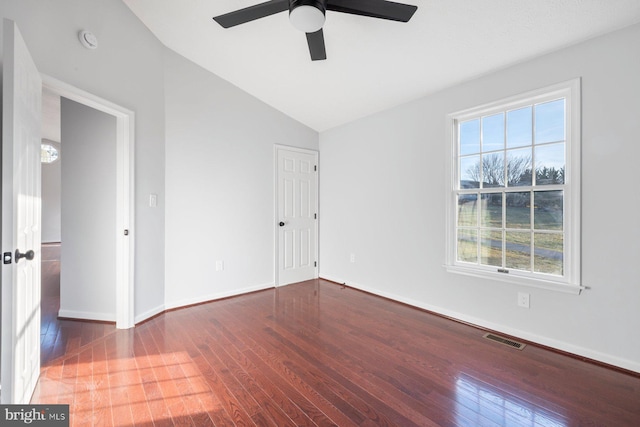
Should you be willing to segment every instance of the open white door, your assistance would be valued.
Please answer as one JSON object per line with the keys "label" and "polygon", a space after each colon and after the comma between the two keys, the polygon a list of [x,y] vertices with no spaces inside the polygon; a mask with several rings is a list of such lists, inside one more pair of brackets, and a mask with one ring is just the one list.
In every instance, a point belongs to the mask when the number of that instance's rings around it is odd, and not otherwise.
{"label": "open white door", "polygon": [[3,75],[2,132],[2,249],[3,253],[2,280],[1,369],[0,374],[1,386],[0,399],[2,403],[25,404],[29,402],[39,376],[40,366],[40,287],[41,203],[40,199],[41,183],[40,167],[41,137],[41,100],[42,84],[40,75],[14,22],[6,19],[3,22]]}
{"label": "open white door", "polygon": [[277,280],[276,285],[283,285],[317,278],[317,221],[318,191],[317,152],[289,147],[276,146],[276,173],[277,233],[278,255]]}

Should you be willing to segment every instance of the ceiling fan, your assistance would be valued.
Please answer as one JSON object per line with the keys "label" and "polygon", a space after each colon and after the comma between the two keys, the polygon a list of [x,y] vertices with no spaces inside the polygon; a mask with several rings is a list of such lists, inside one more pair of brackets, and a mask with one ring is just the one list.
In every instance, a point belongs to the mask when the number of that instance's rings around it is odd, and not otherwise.
{"label": "ceiling fan", "polygon": [[273,0],[251,6],[212,18],[224,28],[228,28],[288,10],[290,21],[295,28],[306,33],[310,54],[313,61],[326,59],[326,53],[322,28],[325,21],[325,14],[327,10],[402,22],[408,22],[417,10],[417,6],[382,0]]}

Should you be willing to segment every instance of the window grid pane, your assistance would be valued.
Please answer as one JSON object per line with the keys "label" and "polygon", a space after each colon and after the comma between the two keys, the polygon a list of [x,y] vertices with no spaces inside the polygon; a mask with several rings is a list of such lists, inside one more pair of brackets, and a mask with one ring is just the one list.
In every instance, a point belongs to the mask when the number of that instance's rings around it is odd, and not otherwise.
{"label": "window grid pane", "polygon": [[503,266],[503,235],[502,231],[484,230],[481,232],[480,251],[480,264],[501,267]]}
{"label": "window grid pane", "polygon": [[513,149],[507,150],[507,185],[511,187],[518,186],[528,186],[532,185],[532,167],[533,157],[531,148],[527,147],[528,148]]}
{"label": "window grid pane", "polygon": [[535,144],[565,141],[565,98],[553,101],[546,102],[535,105],[534,113],[535,115]]}
{"label": "window grid pane", "polygon": [[563,233],[542,233],[536,232],[534,235],[534,271],[540,273],[559,275],[563,275],[564,248]]}
{"label": "window grid pane", "polygon": [[531,266],[532,262],[531,257],[531,233],[528,231],[505,231],[505,267],[509,269],[514,269],[526,271],[531,271]]}
{"label": "window grid pane", "polygon": [[480,166],[480,156],[478,155],[470,156],[460,157],[459,166],[459,174],[460,178],[459,187],[460,189],[469,188],[479,188],[481,179]]}
{"label": "window grid pane", "polygon": [[504,150],[505,128],[504,112],[490,116],[482,117],[481,128],[481,143],[482,151],[485,152],[500,150]]}
{"label": "window grid pane", "polygon": [[480,212],[481,222],[481,226],[487,228],[497,228],[501,229],[503,225],[502,217],[503,217],[503,193],[485,193],[481,195],[481,207]]}
{"label": "window grid pane", "polygon": [[463,227],[475,227],[477,224],[477,206],[478,194],[465,194],[458,196],[458,218],[457,222],[458,226]]}
{"label": "window grid pane", "polygon": [[488,153],[482,155],[482,188],[487,188],[504,187],[504,177],[505,173],[504,166],[504,151],[499,153]]}
{"label": "window grid pane", "polygon": [[535,156],[535,185],[564,184],[565,166],[565,143],[558,143],[536,146],[534,150]]}
{"label": "window grid pane", "polygon": [[531,229],[531,192],[511,192],[506,194],[506,219],[505,228],[514,229]]}
{"label": "window grid pane", "polygon": [[564,220],[563,216],[564,206],[564,198],[563,191],[534,191],[534,228],[537,230],[564,230]]}
{"label": "window grid pane", "polygon": [[477,119],[460,123],[459,129],[460,147],[460,155],[474,154],[480,152],[480,120]]}
{"label": "window grid pane", "polygon": [[532,144],[533,123],[532,112],[532,106],[528,106],[519,109],[508,111],[506,115],[507,121],[507,147],[511,148],[527,146]]}
{"label": "window grid pane", "polygon": [[457,260],[467,262],[477,263],[478,253],[477,234],[476,230],[463,229],[459,229],[457,235],[458,233],[457,242]]}

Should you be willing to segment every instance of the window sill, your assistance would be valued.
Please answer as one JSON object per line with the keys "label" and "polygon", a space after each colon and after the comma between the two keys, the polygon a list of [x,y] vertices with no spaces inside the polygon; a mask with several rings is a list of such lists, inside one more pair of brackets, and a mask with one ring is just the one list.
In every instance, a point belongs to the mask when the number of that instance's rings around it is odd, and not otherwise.
{"label": "window sill", "polygon": [[578,295],[586,288],[580,285],[570,284],[563,282],[526,277],[501,273],[490,271],[484,271],[457,265],[443,265],[448,272],[458,274],[491,280],[505,282],[525,286],[537,288],[570,294]]}

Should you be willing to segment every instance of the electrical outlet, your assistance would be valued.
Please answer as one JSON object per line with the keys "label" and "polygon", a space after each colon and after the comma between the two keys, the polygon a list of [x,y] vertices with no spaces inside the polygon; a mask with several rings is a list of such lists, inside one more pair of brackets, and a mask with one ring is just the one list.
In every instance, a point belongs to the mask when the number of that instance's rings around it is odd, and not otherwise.
{"label": "electrical outlet", "polygon": [[220,260],[218,260],[217,262],[216,260],[215,267],[216,271],[223,271],[224,269],[224,262]]}
{"label": "electrical outlet", "polygon": [[530,294],[526,293],[519,292],[518,295],[518,306],[526,308],[530,308]]}
{"label": "electrical outlet", "polygon": [[352,253],[350,255],[350,261],[351,263],[355,263],[355,255],[356,254]]}

